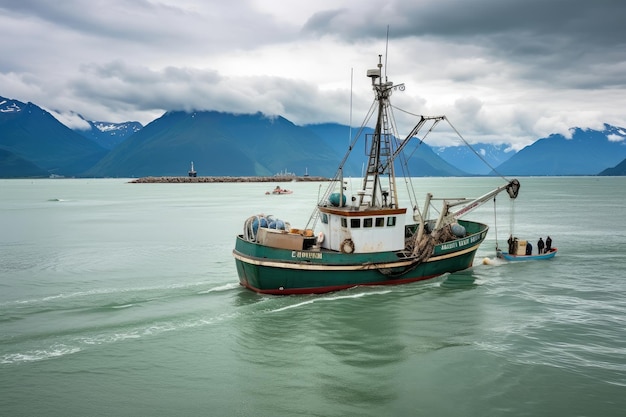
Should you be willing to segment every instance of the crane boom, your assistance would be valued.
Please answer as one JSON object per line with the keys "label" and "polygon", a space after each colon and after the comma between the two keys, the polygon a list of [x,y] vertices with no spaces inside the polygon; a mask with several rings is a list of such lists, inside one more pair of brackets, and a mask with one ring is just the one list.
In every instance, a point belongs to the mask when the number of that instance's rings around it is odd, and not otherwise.
{"label": "crane boom", "polygon": [[517,179],[513,179],[506,184],[491,191],[479,197],[467,204],[461,209],[457,211],[452,213],[452,216],[457,219],[458,219],[474,210],[493,198],[501,192],[506,190],[512,200],[513,199],[517,198],[519,192],[520,184]]}

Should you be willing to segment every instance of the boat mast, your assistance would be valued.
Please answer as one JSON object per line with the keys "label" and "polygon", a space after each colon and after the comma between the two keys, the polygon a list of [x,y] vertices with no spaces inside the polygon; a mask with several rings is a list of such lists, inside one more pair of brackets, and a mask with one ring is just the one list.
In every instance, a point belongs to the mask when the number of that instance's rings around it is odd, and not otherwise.
{"label": "boat mast", "polygon": [[[389,98],[393,89],[393,83],[382,79],[381,75],[382,69],[382,55],[379,55],[379,62],[376,69],[367,70],[367,76],[372,79],[372,86],[376,95],[375,99],[378,103],[378,113],[374,132],[371,136],[371,143],[367,168],[363,182],[362,191],[359,195],[359,206],[368,205],[367,197],[371,198],[368,204],[372,207],[398,207],[398,203],[395,182],[395,175],[392,157],[392,139],[388,124],[389,120],[388,110],[389,104]],[[380,176],[387,173],[389,190],[383,190]]]}

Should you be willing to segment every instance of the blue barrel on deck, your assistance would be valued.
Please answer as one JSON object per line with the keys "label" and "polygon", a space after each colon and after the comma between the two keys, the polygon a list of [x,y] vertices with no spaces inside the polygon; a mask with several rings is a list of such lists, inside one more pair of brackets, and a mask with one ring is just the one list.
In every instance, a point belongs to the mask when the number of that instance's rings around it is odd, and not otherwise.
{"label": "blue barrel on deck", "polygon": [[266,218],[265,217],[261,217],[259,218],[255,218],[252,223],[252,228],[255,235],[258,231],[259,226],[264,228],[268,228],[268,223]]}
{"label": "blue barrel on deck", "polygon": [[[329,201],[331,205],[335,207],[344,206],[346,205],[346,196],[344,193],[343,195],[339,193],[332,193],[329,197]],[[342,202],[340,205],[340,201]]]}
{"label": "blue barrel on deck", "polygon": [[466,231],[465,227],[457,223],[455,223],[451,225],[451,230],[453,234],[457,237],[462,238],[460,237],[465,237],[466,233]]}
{"label": "blue barrel on deck", "polygon": [[268,227],[269,229],[284,230],[285,230],[285,224],[283,220],[278,219],[274,219],[269,222]]}

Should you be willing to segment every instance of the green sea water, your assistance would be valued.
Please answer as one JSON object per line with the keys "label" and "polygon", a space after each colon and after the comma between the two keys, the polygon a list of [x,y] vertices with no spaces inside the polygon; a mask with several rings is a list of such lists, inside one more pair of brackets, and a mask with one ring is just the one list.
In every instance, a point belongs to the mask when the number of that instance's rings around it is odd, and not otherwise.
{"label": "green sea water", "polygon": [[[601,177],[521,178],[520,196],[513,206],[503,194],[467,217],[492,226],[472,268],[428,282],[396,286],[360,288],[318,296],[260,296],[239,286],[231,251],[247,217],[260,213],[271,214],[303,228],[320,193],[320,183],[280,184],[295,191],[290,195],[264,195],[277,184],[131,184],[123,179],[0,180],[0,416],[600,416],[623,416],[626,405],[626,220],[624,215],[626,178]],[[549,234],[560,253],[551,261],[506,263],[494,259],[496,242],[503,248],[510,232],[533,243]],[[437,196],[477,196],[503,183],[497,178],[414,178],[418,197],[430,191]]]}

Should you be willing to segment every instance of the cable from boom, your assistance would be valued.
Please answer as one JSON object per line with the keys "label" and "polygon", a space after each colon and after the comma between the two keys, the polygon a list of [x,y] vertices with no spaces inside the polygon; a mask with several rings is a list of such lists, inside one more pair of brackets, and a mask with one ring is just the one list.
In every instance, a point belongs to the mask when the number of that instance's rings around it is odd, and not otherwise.
{"label": "cable from boom", "polygon": [[447,117],[444,116],[445,119],[453,130],[454,130],[458,137],[462,140],[465,145],[471,149],[473,153],[481,159],[493,172],[506,181],[509,181],[506,177],[497,171],[487,160],[468,143],[463,137],[460,133],[452,124]]}

